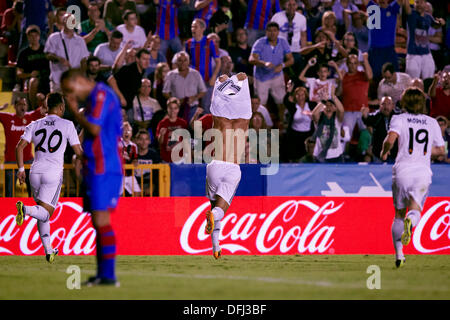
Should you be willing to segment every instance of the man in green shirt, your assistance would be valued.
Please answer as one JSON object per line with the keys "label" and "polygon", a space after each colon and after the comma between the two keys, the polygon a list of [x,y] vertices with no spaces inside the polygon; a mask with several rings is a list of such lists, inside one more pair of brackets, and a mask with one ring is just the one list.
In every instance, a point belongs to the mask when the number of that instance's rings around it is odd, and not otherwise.
{"label": "man in green shirt", "polygon": [[89,19],[86,20],[81,23],[81,35],[84,39],[88,48],[89,52],[93,53],[98,45],[102,43],[107,42],[111,34],[111,30],[113,29],[112,25],[100,18],[100,8],[96,2],[90,2],[88,9],[88,15]]}

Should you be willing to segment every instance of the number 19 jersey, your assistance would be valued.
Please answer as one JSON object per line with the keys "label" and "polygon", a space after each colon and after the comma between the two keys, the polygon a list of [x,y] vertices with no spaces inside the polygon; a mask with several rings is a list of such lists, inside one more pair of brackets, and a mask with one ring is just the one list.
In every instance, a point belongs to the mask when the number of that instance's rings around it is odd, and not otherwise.
{"label": "number 19 jersey", "polygon": [[416,114],[405,113],[393,116],[391,121],[389,131],[395,132],[399,135],[398,140],[398,152],[393,169],[394,174],[398,173],[407,169],[412,170],[416,170],[417,174],[427,174],[431,176],[430,162],[432,149],[433,146],[439,147],[445,145],[438,122],[435,119],[423,114]]}
{"label": "number 19 jersey", "polygon": [[77,132],[72,122],[52,114],[38,120],[34,121],[27,126],[24,133],[21,137],[22,139],[34,144],[35,155],[31,170],[32,173],[60,172],[63,170],[64,158],[64,154],[68,141],[71,146],[80,144]]}

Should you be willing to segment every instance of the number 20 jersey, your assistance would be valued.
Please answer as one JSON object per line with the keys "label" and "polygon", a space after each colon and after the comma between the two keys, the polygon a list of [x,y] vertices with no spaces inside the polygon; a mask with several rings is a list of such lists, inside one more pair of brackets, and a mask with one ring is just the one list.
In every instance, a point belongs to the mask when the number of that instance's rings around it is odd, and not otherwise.
{"label": "number 20 jersey", "polygon": [[398,152],[393,170],[394,173],[398,174],[405,169],[412,170],[416,173],[431,176],[430,162],[432,149],[433,146],[439,147],[445,145],[438,122],[435,119],[423,114],[416,114],[404,113],[402,114],[393,116],[390,123],[390,127],[389,131],[395,132],[399,135],[398,140]]}
{"label": "number 20 jersey", "polygon": [[20,137],[23,139],[34,144],[35,155],[33,163],[31,167],[31,172],[36,173],[59,173],[63,170],[64,158],[64,154],[68,141],[71,146],[80,144],[76,129],[71,121],[63,119],[56,115],[50,115],[32,122],[26,128],[24,134]]}

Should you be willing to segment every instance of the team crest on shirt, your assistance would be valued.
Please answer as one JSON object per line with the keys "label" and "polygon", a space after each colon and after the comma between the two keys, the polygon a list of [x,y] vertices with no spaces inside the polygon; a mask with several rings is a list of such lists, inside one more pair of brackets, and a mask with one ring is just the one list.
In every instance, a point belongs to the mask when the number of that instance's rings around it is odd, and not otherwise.
{"label": "team crest on shirt", "polygon": [[390,17],[391,15],[390,11],[389,10],[386,14],[387,17]]}

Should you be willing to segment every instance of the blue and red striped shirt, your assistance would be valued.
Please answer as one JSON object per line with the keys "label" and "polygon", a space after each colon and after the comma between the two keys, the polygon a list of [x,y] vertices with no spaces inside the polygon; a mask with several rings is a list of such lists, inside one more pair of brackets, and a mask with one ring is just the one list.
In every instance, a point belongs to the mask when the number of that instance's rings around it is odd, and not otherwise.
{"label": "blue and red striped shirt", "polygon": [[211,60],[219,57],[218,53],[218,49],[215,45],[213,41],[205,36],[199,41],[197,41],[193,38],[186,41],[186,51],[190,56],[190,63],[191,67],[200,72],[205,82],[208,82],[212,75],[214,70],[212,68]]}
{"label": "blue and red striped shirt", "polygon": [[160,0],[159,10],[158,15],[156,29],[156,34],[158,34],[161,39],[168,40],[175,38],[179,35],[178,18],[178,8],[181,4],[183,0]]}
{"label": "blue and red striped shirt", "polygon": [[118,142],[122,135],[122,119],[120,102],[116,94],[110,87],[100,81],[89,95],[85,112],[85,116],[90,123],[100,126],[100,134],[94,137],[86,131],[83,143],[83,150],[87,162],[88,175],[123,174],[122,162],[122,158],[119,151]]}
{"label": "blue and red striped shirt", "polygon": [[206,27],[208,27],[210,19],[211,19],[213,15],[218,9],[218,0],[214,0],[207,5],[207,6],[202,9],[196,11],[195,16],[195,18],[199,18],[204,20],[206,24]]}
{"label": "blue and red striped shirt", "polygon": [[274,13],[281,11],[279,0],[249,0],[248,5],[247,15],[245,24],[245,28],[250,29],[261,30],[265,30],[267,24],[270,20]]}

